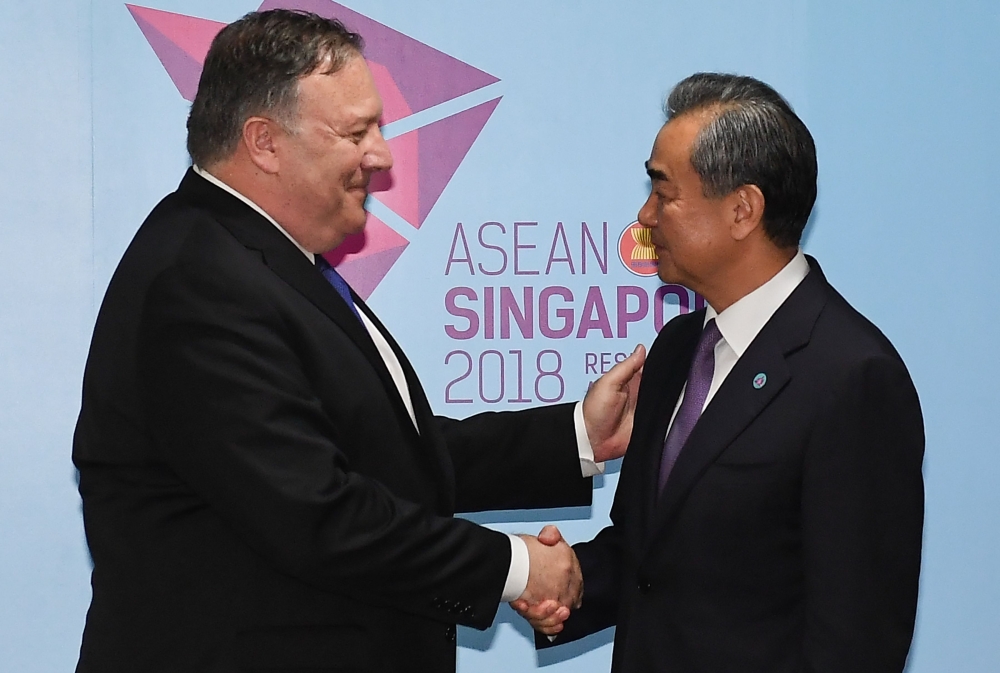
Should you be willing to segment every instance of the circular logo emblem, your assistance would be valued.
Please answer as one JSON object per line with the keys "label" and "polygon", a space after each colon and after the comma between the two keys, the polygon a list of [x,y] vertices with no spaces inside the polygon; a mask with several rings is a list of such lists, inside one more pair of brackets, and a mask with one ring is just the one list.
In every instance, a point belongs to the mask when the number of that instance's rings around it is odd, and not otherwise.
{"label": "circular logo emblem", "polygon": [[622,263],[629,271],[637,275],[645,277],[655,276],[657,272],[657,255],[651,240],[651,230],[641,225],[636,221],[626,227],[620,237],[618,246],[619,256]]}
{"label": "circular logo emblem", "polygon": [[762,372],[757,374],[753,380],[753,387],[758,390],[764,387],[767,381],[767,377],[765,373]]}

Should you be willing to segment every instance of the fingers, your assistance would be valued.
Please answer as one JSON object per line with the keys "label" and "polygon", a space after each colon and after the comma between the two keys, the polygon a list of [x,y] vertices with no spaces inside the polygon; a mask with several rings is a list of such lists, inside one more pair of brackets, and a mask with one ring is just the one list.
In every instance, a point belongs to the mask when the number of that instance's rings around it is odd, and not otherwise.
{"label": "fingers", "polygon": [[548,546],[554,546],[563,540],[561,533],[557,527],[551,524],[545,526],[539,533],[537,537],[538,541]]}
{"label": "fingers", "polygon": [[525,601],[519,600],[510,604],[514,609],[529,622],[533,629],[547,635],[555,635],[563,630],[563,623],[569,618],[570,609],[553,600],[547,600],[531,606]]}
{"label": "fingers", "polygon": [[525,601],[519,600],[511,604],[520,615],[530,621],[539,621],[539,622],[556,618],[552,623],[564,621],[569,615],[569,608],[562,605],[556,600],[548,599],[532,605]]}
{"label": "fingers", "polygon": [[645,361],[646,353],[644,345],[640,343],[636,345],[633,351],[628,357],[614,365],[602,378],[617,388],[620,388],[627,384],[635,375],[639,373],[643,366]]}
{"label": "fingers", "polygon": [[544,635],[549,636],[555,636],[563,630],[564,626],[561,623],[554,626],[549,627],[541,626],[535,627],[532,625],[536,630]]}
{"label": "fingers", "polygon": [[529,569],[527,586],[520,598],[533,605],[545,600],[552,599],[564,606],[571,607],[579,604],[582,598],[582,573],[574,551],[562,538],[555,527],[546,527],[542,532],[550,544],[546,544],[531,536],[521,536],[527,547],[529,555]]}
{"label": "fingers", "polygon": [[631,434],[634,410],[646,354],[644,346],[640,343],[627,358],[618,363],[591,386],[583,401],[584,422],[596,463],[621,457],[626,452]]}

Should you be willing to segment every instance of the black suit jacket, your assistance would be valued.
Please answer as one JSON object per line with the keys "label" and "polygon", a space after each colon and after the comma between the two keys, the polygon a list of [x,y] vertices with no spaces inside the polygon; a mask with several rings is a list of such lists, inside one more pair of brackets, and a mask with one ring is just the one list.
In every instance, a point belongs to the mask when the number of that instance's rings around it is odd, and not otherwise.
{"label": "black suit jacket", "polygon": [[[917,396],[903,362],[886,338],[831,288],[813,259],[810,273],[767,323],[727,377],[695,426],[659,499],[656,492],[660,456],[668,423],[683,385],[704,320],[704,310],[678,317],[663,328],[650,351],[641,384],[630,448],[624,461],[609,526],[590,542],[576,546],[586,581],[582,608],[572,614],[556,645],[616,624],[613,670],[618,672],[723,673],[898,673],[904,666],[913,631],[920,560],[923,499],[921,468],[924,438]],[[758,389],[752,383],[763,372],[767,382]]]}
{"label": "black suit jacket", "polygon": [[581,478],[570,405],[512,413],[486,413],[460,422],[434,417],[417,378],[398,345],[359,298],[354,300],[386,336],[405,372],[419,430],[415,429],[396,387],[367,331],[307,258],[269,222],[244,203],[189,171],[177,191],[159,203],[138,231],[112,279],[99,314],[85,374],[82,408],[74,441],[87,536],[93,558],[92,597],[77,671],[454,671],[456,622],[484,629],[492,622],[508,570],[510,550],[506,536],[451,516],[456,511],[589,503],[591,480]]}

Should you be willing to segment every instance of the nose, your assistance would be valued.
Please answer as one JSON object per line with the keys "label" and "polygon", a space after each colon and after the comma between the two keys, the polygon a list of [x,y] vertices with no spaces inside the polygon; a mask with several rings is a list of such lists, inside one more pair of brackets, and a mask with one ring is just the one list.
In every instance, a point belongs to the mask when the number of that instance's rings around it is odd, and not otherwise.
{"label": "nose", "polygon": [[390,148],[382,135],[381,130],[377,128],[373,131],[371,145],[366,150],[362,162],[362,168],[371,171],[387,171],[391,169],[393,164],[393,160]]}
{"label": "nose", "polygon": [[641,206],[637,215],[637,220],[641,226],[648,228],[652,228],[656,226],[655,207],[652,191],[642,206]]}

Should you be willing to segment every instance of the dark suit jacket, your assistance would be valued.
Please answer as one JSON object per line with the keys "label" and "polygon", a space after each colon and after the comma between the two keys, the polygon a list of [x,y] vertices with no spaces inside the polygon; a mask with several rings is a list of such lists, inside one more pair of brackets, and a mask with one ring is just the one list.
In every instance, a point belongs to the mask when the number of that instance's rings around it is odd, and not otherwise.
{"label": "dark suit jacket", "polygon": [[419,427],[418,434],[368,333],[308,259],[271,224],[245,204],[189,171],[177,192],[163,199],[138,231],[112,279],[99,314],[85,374],[83,403],[74,443],[88,539],[94,563],[91,602],[77,671],[454,671],[456,623],[484,629],[492,622],[507,574],[511,550],[506,536],[451,516],[456,511],[589,503],[591,480],[581,478],[570,405],[514,413],[482,414],[460,422],[434,417],[417,378],[398,346],[359,298],[354,299],[388,339],[404,369]]}
{"label": "dark suit jacket", "polygon": [[[585,574],[583,608],[573,613],[556,645],[616,624],[613,670],[618,672],[723,673],[897,673],[903,669],[914,627],[921,543],[923,496],[921,469],[924,439],[918,399],[903,362],[886,338],[828,284],[814,259],[811,271],[751,343],[705,410],[678,459],[661,497],[656,496],[658,466],[667,426],[683,384],[704,321],[704,311],[678,317],[663,328],[649,352],[640,389],[631,444],[623,465],[611,516],[613,523],[592,541],[575,547]],[[767,383],[757,390],[752,382],[761,372]]]}

